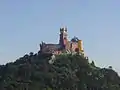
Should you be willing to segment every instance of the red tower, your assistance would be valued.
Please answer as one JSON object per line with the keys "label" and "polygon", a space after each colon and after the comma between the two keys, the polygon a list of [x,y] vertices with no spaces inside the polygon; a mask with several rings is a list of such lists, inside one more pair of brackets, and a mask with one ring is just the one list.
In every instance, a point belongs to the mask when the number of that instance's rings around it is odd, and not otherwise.
{"label": "red tower", "polygon": [[68,42],[67,35],[68,37],[67,32],[67,28],[60,28],[60,36],[59,43],[62,47],[64,49],[66,48],[67,40]]}

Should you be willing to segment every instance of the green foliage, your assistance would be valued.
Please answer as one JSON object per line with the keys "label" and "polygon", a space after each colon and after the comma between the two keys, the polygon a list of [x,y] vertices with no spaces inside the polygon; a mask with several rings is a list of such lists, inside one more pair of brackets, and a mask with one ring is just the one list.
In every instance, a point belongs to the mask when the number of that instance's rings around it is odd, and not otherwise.
{"label": "green foliage", "polygon": [[106,68],[99,68],[95,66],[94,62],[90,63],[89,64],[88,59],[84,58],[84,57],[77,54],[71,55],[73,54],[65,54],[56,56],[56,59],[54,63],[52,64],[50,64],[48,63],[51,58],[50,57],[51,55],[36,53],[38,54],[35,54],[31,52],[32,53],[27,54],[24,56],[18,59],[14,62],[12,63],[8,63],[5,65],[1,65],[0,68],[0,90],[120,90],[120,78],[116,72],[111,69],[113,68],[109,67],[108,69]]}
{"label": "green foliage", "polygon": [[94,68],[95,64],[94,61],[93,60],[91,64]]}

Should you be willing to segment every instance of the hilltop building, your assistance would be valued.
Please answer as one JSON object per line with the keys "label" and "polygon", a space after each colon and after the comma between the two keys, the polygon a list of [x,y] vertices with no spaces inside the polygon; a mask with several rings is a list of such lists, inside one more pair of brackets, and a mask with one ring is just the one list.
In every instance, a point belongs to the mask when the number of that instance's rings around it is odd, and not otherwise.
{"label": "hilltop building", "polygon": [[84,55],[83,45],[82,44],[82,40],[80,40],[76,37],[74,37],[70,40],[68,40],[68,37],[67,28],[60,28],[59,43],[57,44],[53,44],[47,43],[49,44],[42,42],[40,45],[40,52],[43,53],[54,54],[69,53],[76,53],[76,52],[80,53]]}

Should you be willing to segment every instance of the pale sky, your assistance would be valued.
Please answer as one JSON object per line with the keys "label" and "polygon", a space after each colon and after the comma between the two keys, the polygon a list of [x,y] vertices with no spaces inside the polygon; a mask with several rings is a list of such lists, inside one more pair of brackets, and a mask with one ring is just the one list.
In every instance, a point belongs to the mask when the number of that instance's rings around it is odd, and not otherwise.
{"label": "pale sky", "polygon": [[119,37],[120,31],[120,0],[0,0],[0,54],[0,64],[3,64],[11,61],[15,61],[18,58],[30,52],[37,52],[39,49],[39,43],[42,41],[54,43],[58,43],[59,35],[59,30],[61,26],[67,26],[68,30],[69,38],[76,36],[83,40],[85,52],[88,57],[95,61],[96,65],[103,67],[108,67],[110,64],[118,72],[120,72],[120,65],[119,67],[120,60],[119,56],[120,52],[120,35]]}

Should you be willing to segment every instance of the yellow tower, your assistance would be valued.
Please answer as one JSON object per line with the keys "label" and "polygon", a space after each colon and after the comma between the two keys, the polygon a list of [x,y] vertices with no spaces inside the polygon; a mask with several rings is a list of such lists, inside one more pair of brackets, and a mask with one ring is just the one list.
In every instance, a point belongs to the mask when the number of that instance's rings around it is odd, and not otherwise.
{"label": "yellow tower", "polygon": [[80,52],[84,54],[83,44],[82,40],[79,40],[78,43],[78,47]]}

